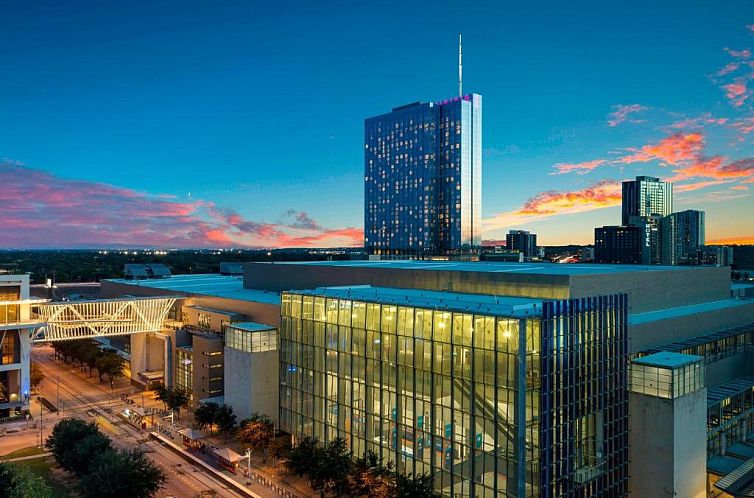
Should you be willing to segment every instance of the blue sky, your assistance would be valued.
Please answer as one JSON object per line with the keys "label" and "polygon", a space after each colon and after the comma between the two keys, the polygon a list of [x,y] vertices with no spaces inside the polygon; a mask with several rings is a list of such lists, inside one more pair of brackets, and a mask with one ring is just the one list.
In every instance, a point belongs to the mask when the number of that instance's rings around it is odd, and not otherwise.
{"label": "blue sky", "polygon": [[[615,182],[640,174],[656,174],[689,185],[676,196],[676,208],[708,210],[708,239],[754,238],[754,195],[752,156],[752,83],[754,35],[754,5],[749,1],[703,2],[368,2],[5,2],[1,5],[0,55],[4,68],[0,83],[0,139],[1,179],[23,191],[32,177],[43,177],[65,189],[96,189],[104,183],[122,193],[102,196],[100,228],[116,243],[124,243],[116,234],[128,231],[133,243],[185,245],[213,229],[226,234],[211,241],[243,245],[322,244],[346,243],[362,227],[363,119],[411,101],[437,101],[456,94],[457,33],[464,35],[464,89],[484,95],[484,171],[483,210],[487,239],[502,238],[507,228],[528,228],[538,232],[543,243],[590,242],[595,225],[620,223],[614,195]],[[118,200],[133,195],[158,203],[176,203],[187,231],[161,243],[148,217],[138,217],[126,230],[104,214],[130,206]],[[42,227],[64,207],[42,200],[29,208],[18,227]],[[569,169],[558,175],[554,165],[604,161],[592,169]],[[671,157],[663,146],[679,147],[691,142],[700,144]],[[61,246],[73,242],[61,232],[50,239]],[[631,160],[644,147],[659,146],[666,153],[649,151]],[[73,212],[55,226],[78,223]],[[706,173],[688,173],[697,164],[707,164]],[[627,112],[611,127],[611,112]],[[190,232],[191,220],[207,227]],[[719,75],[732,62],[737,69]],[[92,237],[104,245],[111,239]],[[13,244],[23,244],[22,232]]]}

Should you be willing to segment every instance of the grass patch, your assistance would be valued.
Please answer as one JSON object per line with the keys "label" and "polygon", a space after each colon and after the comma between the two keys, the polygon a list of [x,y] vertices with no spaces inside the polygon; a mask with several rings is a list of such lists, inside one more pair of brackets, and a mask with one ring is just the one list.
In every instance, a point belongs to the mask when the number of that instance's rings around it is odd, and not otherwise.
{"label": "grass patch", "polygon": [[0,457],[4,460],[10,459],[30,456],[44,453],[48,451],[48,450],[34,446],[30,447],[19,449],[7,454]]}
{"label": "grass patch", "polygon": [[68,492],[69,484],[64,482],[53,473],[52,467],[56,465],[56,461],[51,457],[29,460],[14,463],[17,465],[26,467],[45,481],[52,490],[52,498],[73,498],[74,495]]}

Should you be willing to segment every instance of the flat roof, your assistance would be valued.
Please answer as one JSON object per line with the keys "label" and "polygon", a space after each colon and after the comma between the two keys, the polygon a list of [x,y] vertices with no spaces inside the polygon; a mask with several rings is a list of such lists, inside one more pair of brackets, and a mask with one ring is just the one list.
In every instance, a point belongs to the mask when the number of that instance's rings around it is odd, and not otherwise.
{"label": "flat roof", "polygon": [[264,262],[258,264],[287,265],[325,266],[401,269],[410,270],[460,271],[492,273],[515,273],[570,276],[579,275],[607,274],[641,272],[675,271],[673,272],[690,271],[701,267],[698,266],[625,265],[593,264],[588,263],[570,264],[546,263],[489,262],[485,261],[473,262],[442,261],[428,260],[343,260],[338,261]]}
{"label": "flat roof", "polygon": [[275,292],[250,289],[243,288],[243,280],[233,276],[214,274],[192,274],[190,275],[175,275],[171,277],[162,279],[137,280],[115,279],[108,279],[109,282],[164,290],[189,294],[201,295],[278,305],[281,303],[279,293]]}
{"label": "flat roof", "polygon": [[496,316],[510,316],[514,317],[537,316],[541,314],[543,300],[531,298],[499,296],[413,289],[365,286],[320,287],[315,289],[295,290],[289,292],[296,294],[336,298],[422,308],[448,310]]}
{"label": "flat roof", "polygon": [[732,397],[738,394],[751,390],[754,385],[754,377],[741,377],[712,388],[708,388],[707,393],[707,403],[708,407],[712,406],[724,400]]}
{"label": "flat roof", "polygon": [[750,305],[754,305],[754,300],[740,299],[729,298],[729,299],[701,303],[640,313],[629,315],[629,325],[637,325],[655,321],[676,318],[689,315],[742,306]]}
{"label": "flat roof", "polygon": [[718,340],[750,332],[754,329],[754,324],[745,325],[719,330],[706,334],[695,336],[645,350],[648,354],[661,351],[676,352],[696,346],[709,343]]}
{"label": "flat roof", "polygon": [[228,327],[250,332],[263,331],[271,330],[275,330],[277,327],[271,325],[263,324],[255,322],[235,322],[225,325]]}
{"label": "flat roof", "polygon": [[669,352],[659,352],[635,359],[631,363],[642,365],[673,369],[689,364],[702,361],[704,359],[700,356]]}

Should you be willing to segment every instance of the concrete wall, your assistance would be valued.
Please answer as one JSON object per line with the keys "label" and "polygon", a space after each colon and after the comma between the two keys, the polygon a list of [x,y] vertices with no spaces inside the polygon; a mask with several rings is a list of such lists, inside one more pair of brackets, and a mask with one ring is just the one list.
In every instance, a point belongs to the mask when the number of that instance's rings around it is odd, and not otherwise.
{"label": "concrete wall", "polygon": [[568,275],[547,275],[462,271],[416,270],[404,270],[392,268],[359,267],[291,264],[245,263],[244,288],[277,291],[314,288],[325,286],[356,285],[371,285],[376,286],[420,289],[514,296],[560,299],[568,297]]}
{"label": "concrete wall", "polygon": [[673,400],[660,398],[629,392],[630,490],[630,496],[638,498],[672,496],[691,498],[705,498],[706,491],[706,388]]}
{"label": "concrete wall", "polygon": [[[224,384],[224,363],[223,344],[221,336],[209,334],[194,334],[192,339],[193,357],[193,370],[192,385],[195,401],[211,397],[219,396],[223,394]],[[221,365],[215,369],[210,367],[214,365]],[[212,355],[209,353],[218,353],[222,353],[218,355]],[[219,377],[218,381],[210,379]],[[220,391],[214,393],[211,391]]]}
{"label": "concrete wall", "polygon": [[267,415],[279,427],[279,354],[278,350],[250,353],[225,347],[225,402],[232,407],[239,421],[249,417],[254,412]]}
{"label": "concrete wall", "polygon": [[629,313],[637,313],[654,310],[726,299],[730,297],[730,270],[724,267],[695,267],[691,268],[647,271],[639,272],[619,272],[606,274],[572,275],[570,283],[571,297],[584,297],[620,293],[627,293],[629,297]]}
{"label": "concrete wall", "polygon": [[704,267],[643,271],[617,271],[600,274],[536,274],[521,272],[450,271],[427,269],[416,270],[381,267],[259,263],[245,263],[244,288],[277,291],[343,285],[366,285],[462,292],[550,299],[628,293],[632,313],[641,312],[670,307],[724,299],[730,296],[730,271],[723,267]]}
{"label": "concrete wall", "polygon": [[633,354],[643,350],[681,340],[725,329],[754,323],[754,300],[747,304],[733,308],[716,310],[660,320],[629,326],[629,350]]}

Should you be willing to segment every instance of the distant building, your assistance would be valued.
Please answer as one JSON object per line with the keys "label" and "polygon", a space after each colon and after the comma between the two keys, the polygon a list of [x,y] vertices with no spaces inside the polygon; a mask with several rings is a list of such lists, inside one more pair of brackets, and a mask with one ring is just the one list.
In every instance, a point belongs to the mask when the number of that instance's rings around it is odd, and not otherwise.
{"label": "distant building", "polygon": [[732,266],[733,262],[733,254],[734,250],[732,246],[708,245],[699,248],[699,255],[700,263],[719,266]]}
{"label": "distant building", "polygon": [[510,230],[506,237],[506,246],[509,251],[516,251],[522,253],[527,261],[533,258],[539,257],[539,252],[537,246],[537,235],[523,230]]}
{"label": "distant building", "polygon": [[632,216],[629,221],[629,226],[639,227],[641,234],[641,240],[640,244],[641,252],[641,264],[660,264],[662,261],[661,218],[658,214],[649,216]]}
{"label": "distant building", "polygon": [[365,195],[364,246],[369,254],[422,256],[427,255],[446,255],[470,250],[481,246],[482,97],[476,93],[435,103],[415,103],[395,108],[389,113],[367,119],[365,123]]}
{"label": "distant building", "polygon": [[658,178],[646,176],[637,176],[635,180],[622,182],[622,226],[630,225],[631,218],[635,216],[646,217],[653,215],[666,216],[672,213],[672,204],[673,190],[672,183],[662,181]]}
{"label": "distant building", "polygon": [[220,262],[220,274],[223,275],[236,276],[243,277],[243,262]]}
{"label": "distant building", "polygon": [[664,217],[661,222],[662,250],[662,263],[671,265],[680,264],[698,264],[698,250],[705,244],[705,212],[695,210],[687,210]]}
{"label": "distant building", "polygon": [[595,238],[594,259],[595,263],[628,264],[642,264],[642,245],[644,238],[644,234],[642,228],[635,226],[605,226],[595,228]]}
{"label": "distant building", "polygon": [[161,263],[139,264],[128,263],[124,265],[124,275],[126,279],[133,280],[155,278],[168,278],[172,276],[170,269],[166,265]]}

